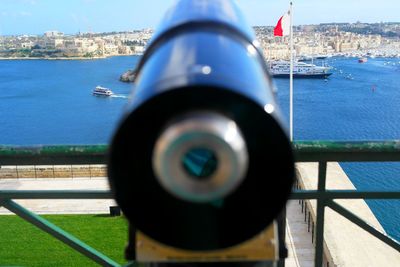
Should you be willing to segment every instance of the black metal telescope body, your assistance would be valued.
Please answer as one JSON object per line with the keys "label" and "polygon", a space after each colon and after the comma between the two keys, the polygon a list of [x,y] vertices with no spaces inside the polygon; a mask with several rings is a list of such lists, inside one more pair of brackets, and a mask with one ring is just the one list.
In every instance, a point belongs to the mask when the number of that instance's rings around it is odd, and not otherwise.
{"label": "black metal telescope body", "polygon": [[255,236],[267,227],[284,207],[289,195],[294,176],[294,166],[290,143],[285,132],[277,104],[274,99],[274,90],[261,52],[252,30],[246,23],[237,7],[229,0],[181,0],[169,11],[149,45],[138,66],[134,92],[128,110],[115,135],[111,146],[108,172],[111,186],[117,201],[127,218],[134,227],[153,239],[169,246],[196,251],[207,251],[223,249],[239,244]]}

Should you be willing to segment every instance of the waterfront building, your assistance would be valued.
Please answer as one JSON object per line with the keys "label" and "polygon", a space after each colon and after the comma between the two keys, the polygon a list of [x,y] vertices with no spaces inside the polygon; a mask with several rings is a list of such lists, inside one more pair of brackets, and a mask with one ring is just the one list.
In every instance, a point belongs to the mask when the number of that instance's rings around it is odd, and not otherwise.
{"label": "waterfront building", "polygon": [[[296,56],[302,56],[344,54],[363,55],[369,53],[377,56],[382,55],[388,55],[395,56],[400,53],[400,23],[367,24],[363,23],[330,23],[315,25],[294,26],[295,34],[294,40]],[[53,56],[73,57],[92,56],[105,56],[122,55],[141,54],[154,33],[152,29],[144,29],[124,32],[82,34],[70,36],[58,31],[47,31],[41,36],[30,36],[26,35],[1,37],[0,48],[1,56],[17,56],[23,49],[28,56],[30,51],[41,52],[33,54],[39,56],[47,51],[51,53],[57,51]],[[272,60],[289,59],[289,50],[286,44],[288,43],[287,37],[273,37],[273,27],[265,26],[258,26],[254,28],[265,57]],[[373,34],[367,31],[363,34],[363,29],[373,29]],[[388,31],[392,36],[387,36]]]}
{"label": "waterfront building", "polygon": [[49,38],[62,37],[64,36],[64,33],[54,30],[52,31],[48,31],[44,33],[44,36]]}

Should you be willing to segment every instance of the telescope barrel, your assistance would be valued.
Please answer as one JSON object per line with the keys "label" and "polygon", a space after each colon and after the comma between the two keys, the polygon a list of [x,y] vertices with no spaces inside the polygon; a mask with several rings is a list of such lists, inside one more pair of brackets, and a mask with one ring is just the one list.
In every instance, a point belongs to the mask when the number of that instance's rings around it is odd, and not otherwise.
{"label": "telescope barrel", "polygon": [[218,250],[234,246],[252,238],[266,228],[282,210],[289,196],[294,176],[294,163],[291,148],[279,110],[274,98],[274,88],[265,67],[265,62],[254,35],[236,5],[231,0],[181,0],[168,12],[138,65],[134,91],[126,113],[112,141],[108,170],[111,188],[119,205],[132,225],[150,238],[173,247],[197,251],[207,251]]}

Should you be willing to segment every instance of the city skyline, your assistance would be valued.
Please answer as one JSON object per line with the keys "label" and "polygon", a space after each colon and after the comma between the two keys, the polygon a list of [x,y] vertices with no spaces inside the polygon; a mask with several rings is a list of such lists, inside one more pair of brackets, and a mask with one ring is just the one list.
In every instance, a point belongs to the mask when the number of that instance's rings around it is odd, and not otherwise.
{"label": "city skyline", "polygon": [[[132,0],[122,0],[115,2],[104,0],[78,0],[62,1],[40,0],[0,0],[1,4],[0,11],[0,35],[42,34],[50,30],[58,30],[67,34],[75,34],[79,32],[101,32],[124,31],[156,27],[167,9],[171,6],[174,0],[152,0],[148,1]],[[339,0],[328,0],[324,1],[316,0],[299,0],[293,1],[294,7],[294,25],[300,25],[326,23],[334,22],[339,23],[348,22],[352,23],[358,21],[369,23],[378,22],[396,22],[400,21],[397,11],[400,7],[398,0],[382,0],[377,7],[375,0],[366,0],[361,3]],[[250,24],[255,26],[262,25],[272,26],[289,7],[289,1],[273,0],[269,1],[261,0],[236,0]]]}

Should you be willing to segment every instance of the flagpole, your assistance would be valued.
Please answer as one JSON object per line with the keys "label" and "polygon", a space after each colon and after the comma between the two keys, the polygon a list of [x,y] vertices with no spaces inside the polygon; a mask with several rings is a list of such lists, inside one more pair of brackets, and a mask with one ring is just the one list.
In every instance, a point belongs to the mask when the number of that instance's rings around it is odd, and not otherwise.
{"label": "flagpole", "polygon": [[290,2],[290,141],[293,141],[293,93],[293,68],[294,70],[293,54],[294,47],[293,40],[293,13],[292,2]]}

